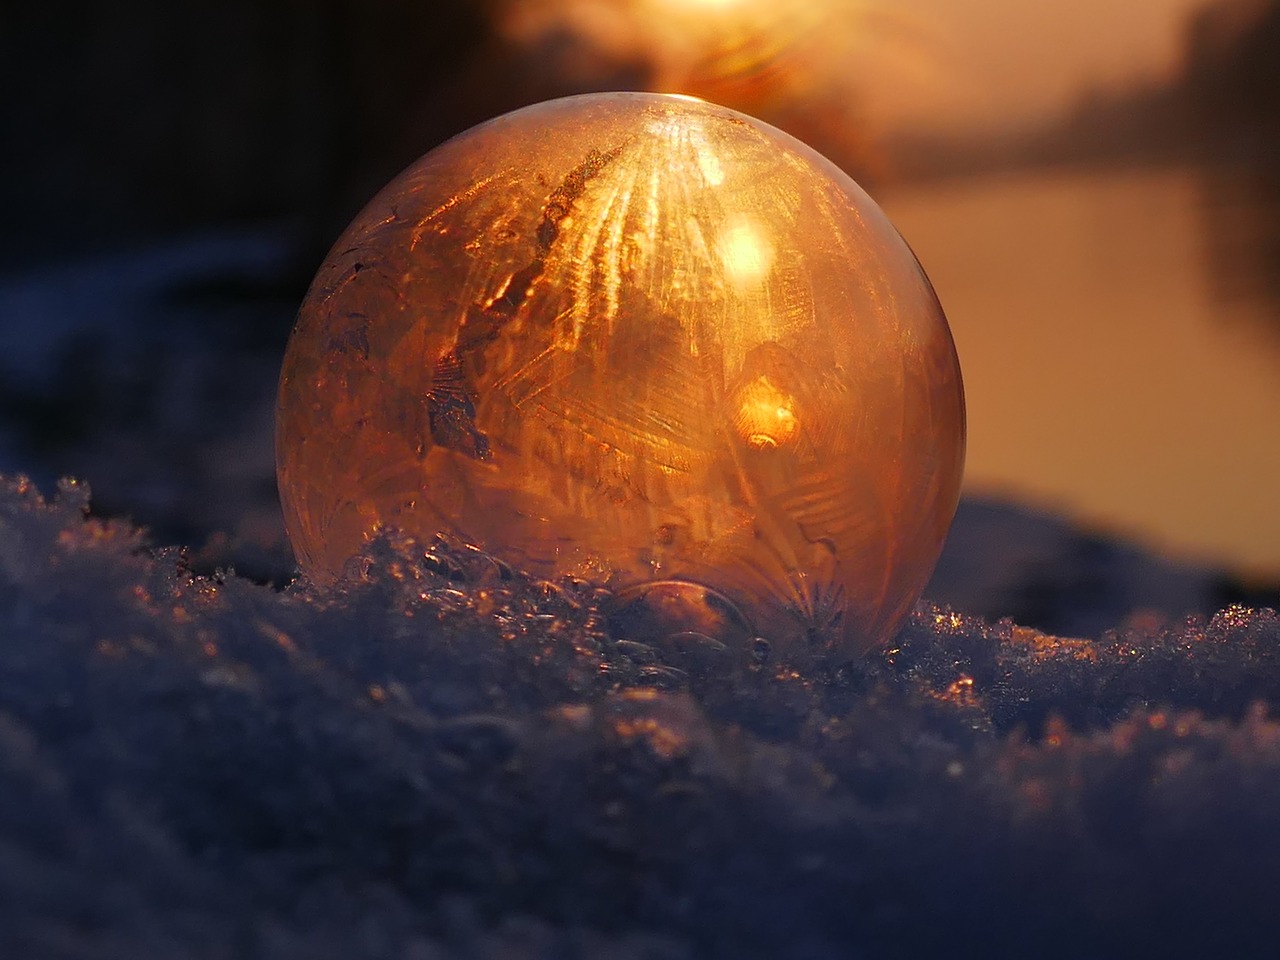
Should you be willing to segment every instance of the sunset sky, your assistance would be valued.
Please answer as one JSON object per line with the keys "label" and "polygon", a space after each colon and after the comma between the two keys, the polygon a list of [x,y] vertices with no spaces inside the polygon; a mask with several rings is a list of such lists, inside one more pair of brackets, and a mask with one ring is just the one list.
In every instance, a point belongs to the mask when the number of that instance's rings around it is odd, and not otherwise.
{"label": "sunset sky", "polygon": [[[1186,15],[1208,4],[1208,0],[893,0],[892,9],[911,16],[918,30],[920,57],[899,56],[890,51],[883,69],[877,69],[876,100],[890,126],[920,120],[933,126],[1011,120],[1066,106],[1090,87],[1112,86],[1167,73],[1177,62]],[[918,45],[906,38],[907,48]]]}
{"label": "sunset sky", "polygon": [[[772,53],[784,57],[786,84],[805,102],[850,103],[853,116],[883,131],[1015,124],[1030,117],[1070,106],[1082,93],[1168,76],[1178,63],[1188,14],[1212,3],[1249,3],[1253,0],[497,0],[504,33],[553,59],[562,31],[580,35],[618,60],[643,59],[654,65],[656,87],[723,99],[727,94],[719,86],[701,87],[690,80],[710,61],[733,71],[748,66],[753,45],[763,64]],[[750,110],[754,103],[731,104]]]}

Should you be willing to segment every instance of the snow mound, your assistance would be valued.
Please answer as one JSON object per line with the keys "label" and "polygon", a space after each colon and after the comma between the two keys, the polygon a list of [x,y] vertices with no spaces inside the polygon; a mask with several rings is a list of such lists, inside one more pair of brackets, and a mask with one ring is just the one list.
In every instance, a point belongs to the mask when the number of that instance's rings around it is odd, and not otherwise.
{"label": "snow mound", "polygon": [[928,956],[1247,956],[1273,952],[1280,862],[1280,727],[1269,714],[1280,698],[1280,616],[1240,606],[1177,623],[1142,617],[1095,638],[1063,639],[922,604],[892,646],[864,662],[777,663],[767,649],[641,642],[618,629],[609,593],[585,583],[531,581],[469,550],[379,539],[349,579],[327,590],[299,582],[281,592],[234,576],[195,576],[180,549],[154,550],[132,525],[87,519],[88,489],[66,480],[48,501],[20,477],[0,487],[0,956],[25,958],[404,957],[618,958]]}

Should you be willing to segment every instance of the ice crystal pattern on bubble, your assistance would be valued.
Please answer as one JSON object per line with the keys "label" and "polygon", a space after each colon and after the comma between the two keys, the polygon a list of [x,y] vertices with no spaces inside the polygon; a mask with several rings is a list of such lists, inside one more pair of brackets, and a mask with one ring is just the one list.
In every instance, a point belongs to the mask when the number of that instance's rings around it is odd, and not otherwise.
{"label": "ice crystal pattern on bubble", "polygon": [[737,607],[776,647],[854,653],[888,637],[907,614],[932,570],[956,504],[964,450],[963,397],[956,355],[942,310],[914,255],[872,201],[843,173],[793,138],[738,113],[690,99],[643,94],[602,94],[549,102],[497,118],[428,153],[382,191],[343,234],[311,286],[286,353],[278,411],[279,480],[287,527],[301,566],[318,579],[337,575],[378,526],[396,527],[427,542],[437,531],[468,541],[537,576],[587,576],[622,590],[653,581],[692,581]]}

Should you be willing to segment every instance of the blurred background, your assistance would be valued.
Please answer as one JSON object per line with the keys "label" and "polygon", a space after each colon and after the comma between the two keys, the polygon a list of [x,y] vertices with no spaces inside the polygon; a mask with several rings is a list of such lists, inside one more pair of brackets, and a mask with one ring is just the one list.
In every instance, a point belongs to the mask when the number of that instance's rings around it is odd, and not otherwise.
{"label": "blurred background", "polygon": [[89,481],[100,514],[129,516],[150,528],[155,543],[186,543],[199,570],[221,566],[282,583],[292,570],[275,502],[272,405],[281,354],[297,304],[331,241],[380,186],[417,156],[476,122],[531,102],[587,90],[648,89],[699,95],[771,121],[822,151],[870,189],[917,251],[947,307],[965,373],[971,427],[965,504],[929,595],[967,610],[1063,632],[1100,630],[1132,615],[1206,612],[1232,600],[1275,603],[1280,569],[1280,0],[638,0],[123,0],[110,4],[16,5],[0,24],[0,211],[0,472],[30,474],[46,488],[63,473]]}

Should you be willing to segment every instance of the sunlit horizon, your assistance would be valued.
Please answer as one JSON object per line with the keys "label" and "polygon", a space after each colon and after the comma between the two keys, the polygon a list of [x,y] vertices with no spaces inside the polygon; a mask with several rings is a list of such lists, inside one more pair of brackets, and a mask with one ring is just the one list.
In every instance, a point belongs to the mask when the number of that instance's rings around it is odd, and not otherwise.
{"label": "sunlit horizon", "polygon": [[1195,11],[1213,5],[1213,0],[1072,0],[1029,4],[1022,0],[899,0],[898,8],[931,25],[931,36],[937,61],[934,73],[943,82],[907,92],[885,84],[874,91],[883,113],[898,125],[952,128],[968,123],[996,126],[1009,125],[1060,112],[1091,91],[1110,90],[1169,78],[1181,62],[1187,18]]}
{"label": "sunlit horizon", "polygon": [[1065,110],[1091,91],[1119,89],[1170,78],[1181,60],[1188,17],[1215,0],[1073,0],[1028,4],[1021,0],[674,0],[510,0],[498,8],[501,29],[520,44],[567,32],[622,63],[640,59],[651,68],[654,89],[692,94],[763,112],[789,97],[806,97],[829,110],[832,103],[848,105],[845,121],[878,132],[1010,127]]}

